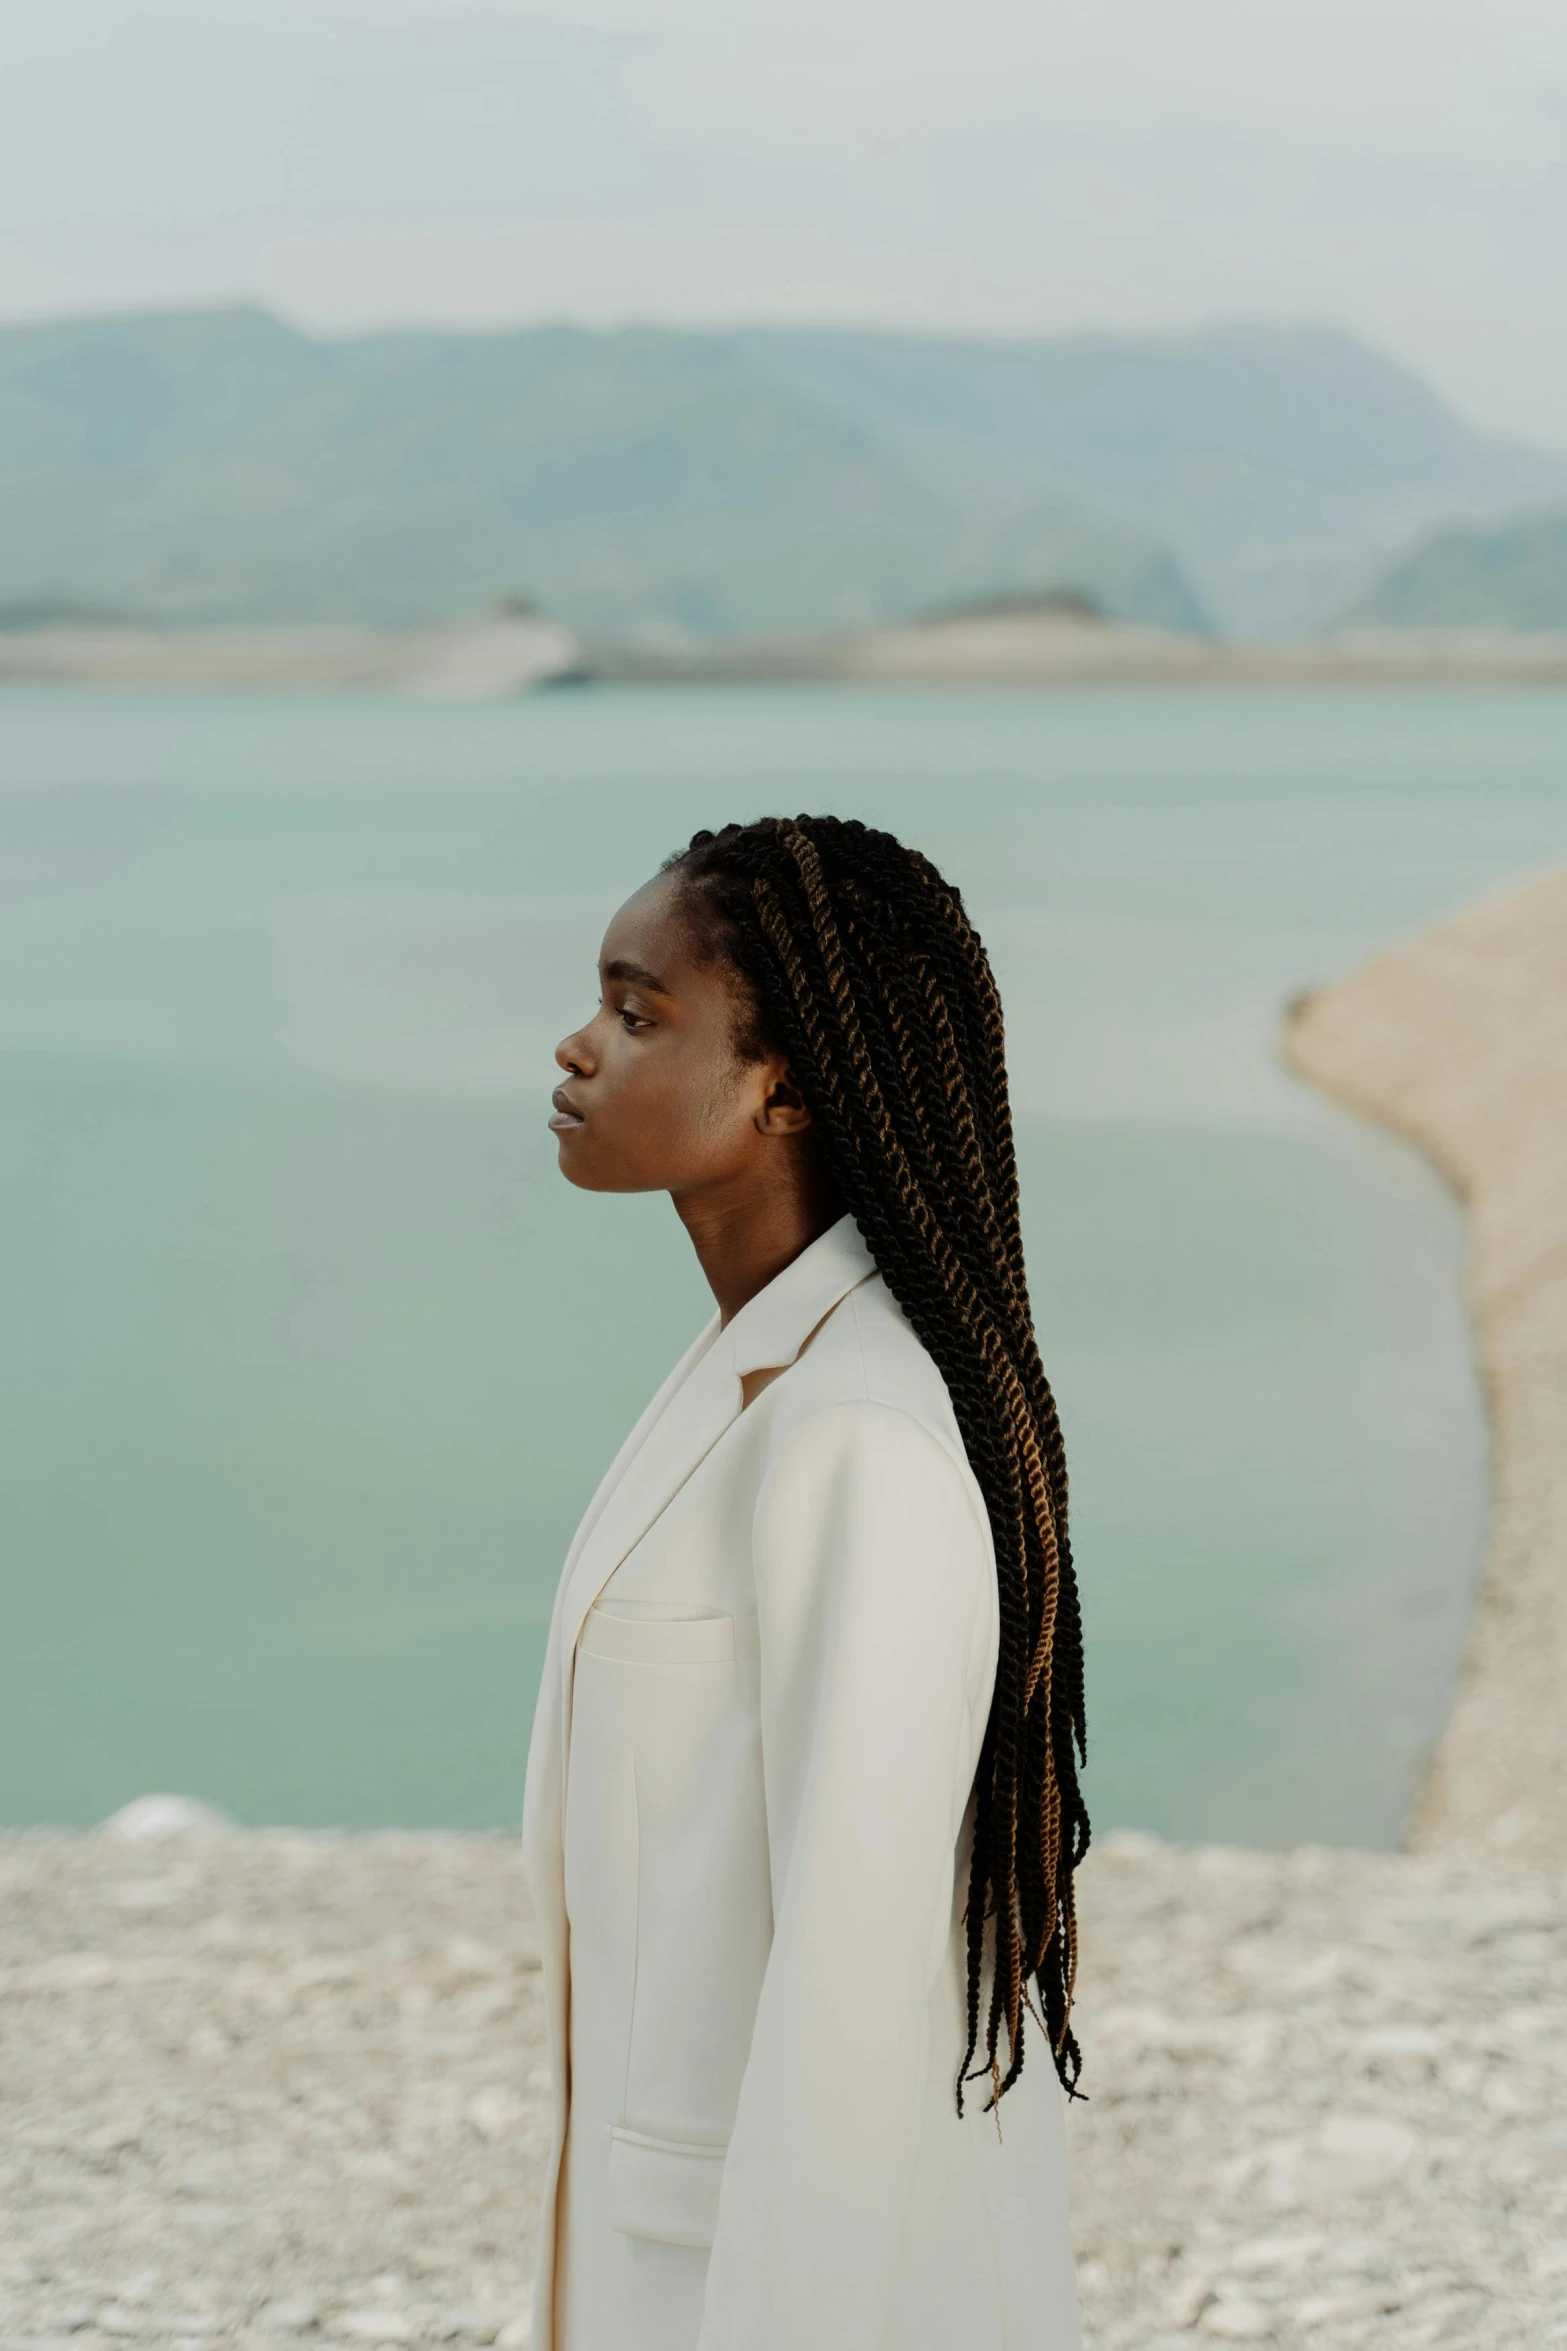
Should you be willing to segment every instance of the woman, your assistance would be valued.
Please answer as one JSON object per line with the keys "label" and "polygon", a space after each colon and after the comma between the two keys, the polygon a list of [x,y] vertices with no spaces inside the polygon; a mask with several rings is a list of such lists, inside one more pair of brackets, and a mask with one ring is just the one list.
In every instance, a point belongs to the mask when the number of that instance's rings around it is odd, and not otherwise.
{"label": "woman", "polygon": [[983,949],[953,888],[919,855],[859,824],[801,817],[701,833],[613,918],[602,947],[598,1013],[561,1047],[553,1126],[567,1179],[594,1191],[669,1190],[719,1309],[636,1426],[590,1506],[562,1575],[529,1760],[524,1851],[542,1936],[555,2113],[535,2307],[534,2351],[1070,2351],[1080,2343],[1067,2233],[1060,2083],[1073,2089],[1074,1870],[1088,1842],[1076,1771],[1083,1721],[1080,1637],[1059,1426],[1035,1347],[1023,1269],[999,1001]]}

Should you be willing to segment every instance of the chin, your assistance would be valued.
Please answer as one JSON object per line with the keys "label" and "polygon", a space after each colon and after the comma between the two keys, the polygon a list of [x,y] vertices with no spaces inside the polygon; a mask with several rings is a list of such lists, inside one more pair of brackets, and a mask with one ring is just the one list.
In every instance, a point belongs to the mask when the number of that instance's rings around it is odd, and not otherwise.
{"label": "chin", "polygon": [[563,1177],[576,1188],[592,1192],[633,1194],[666,1188],[642,1173],[586,1148],[587,1136],[584,1130],[572,1130],[558,1136],[558,1168]]}
{"label": "chin", "polygon": [[560,1172],[568,1182],[581,1189],[597,1190],[606,1188],[599,1179],[590,1159],[585,1157],[580,1148],[582,1137],[578,1134],[569,1132],[558,1136],[557,1163]]}

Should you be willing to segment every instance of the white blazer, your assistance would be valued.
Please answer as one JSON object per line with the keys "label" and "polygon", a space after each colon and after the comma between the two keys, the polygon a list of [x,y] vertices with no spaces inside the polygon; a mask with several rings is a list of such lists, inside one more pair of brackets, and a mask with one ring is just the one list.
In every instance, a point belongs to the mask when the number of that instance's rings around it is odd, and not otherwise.
{"label": "white blazer", "polygon": [[[1037,2029],[1023,2078],[991,2116],[979,2084],[960,2123],[953,2088],[965,2041],[966,1818],[995,1672],[998,1615],[991,1535],[943,1382],[845,1216],[720,1330],[715,1319],[677,1366],[611,1466],[572,1545],[556,1604],[528,1765],[523,1852],[541,1934],[554,2110],[535,2294],[534,2351],[1081,2351],[1067,2219],[1062,2099]],[[742,1412],[742,1377],[781,1371]]]}

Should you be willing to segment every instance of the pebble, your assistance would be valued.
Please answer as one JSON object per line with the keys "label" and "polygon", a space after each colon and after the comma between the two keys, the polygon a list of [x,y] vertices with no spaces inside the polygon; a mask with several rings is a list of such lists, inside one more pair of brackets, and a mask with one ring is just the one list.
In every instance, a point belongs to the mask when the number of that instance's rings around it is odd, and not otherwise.
{"label": "pebble", "polygon": [[[43,1834],[0,1840],[0,2209],[0,2350],[173,2351],[377,2351],[466,2344],[529,2351],[528,2285],[547,2122],[538,1957],[510,1839],[211,1835],[177,1841]],[[1285,2351],[1560,2351],[1567,2341],[1567,1892],[1556,1881],[1396,1856],[1178,1851],[1147,1837],[1107,1837],[1084,1869],[1080,2015],[1087,2099],[1071,2111],[1074,2217],[1088,2351],[1199,2351],[1204,2342],[1268,2342]]]}
{"label": "pebble", "polygon": [[383,2308],[366,2310],[352,2310],[337,2314],[330,2322],[328,2331],[333,2338],[356,2343],[381,2344],[406,2344],[414,2341],[418,2331],[410,2318],[400,2313]]}
{"label": "pebble", "polygon": [[1218,2299],[1204,2311],[1200,2324],[1204,2333],[1222,2340],[1239,2341],[1259,2341],[1269,2339],[1274,2333],[1273,2319],[1269,2311],[1257,2303],[1239,2299]]}

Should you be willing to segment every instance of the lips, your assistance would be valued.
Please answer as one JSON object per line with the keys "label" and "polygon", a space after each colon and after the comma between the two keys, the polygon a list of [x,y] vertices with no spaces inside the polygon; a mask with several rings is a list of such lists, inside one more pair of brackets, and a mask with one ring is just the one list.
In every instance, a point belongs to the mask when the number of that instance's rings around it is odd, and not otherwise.
{"label": "lips", "polygon": [[550,1130],[562,1133],[576,1130],[585,1125],[585,1116],[571,1104],[564,1085],[555,1089],[552,1095],[553,1110],[548,1122]]}

